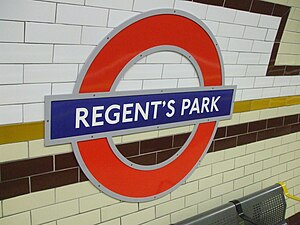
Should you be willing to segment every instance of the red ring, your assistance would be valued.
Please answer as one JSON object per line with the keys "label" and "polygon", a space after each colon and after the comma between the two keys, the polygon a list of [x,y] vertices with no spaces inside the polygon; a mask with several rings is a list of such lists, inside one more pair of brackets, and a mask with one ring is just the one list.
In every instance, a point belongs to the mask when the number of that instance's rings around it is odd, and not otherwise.
{"label": "red ring", "polygon": [[[131,60],[137,55],[146,50],[157,46],[168,45],[175,46],[183,49],[191,54],[199,65],[203,76],[204,86],[218,86],[222,85],[222,71],[219,56],[214,43],[208,34],[199,24],[188,18],[180,15],[166,14],[158,14],[141,19],[131,24],[119,32],[102,48],[94,59],[83,79],[79,93],[100,92],[105,92],[109,91],[120,72],[127,64]],[[152,170],[138,170],[128,166],[118,159],[111,149],[106,138],[103,138],[95,140],[83,141],[77,143],[80,155],[90,174],[104,187],[119,196],[129,199],[142,199],[165,193],[186,178],[189,173],[195,166],[206,149],[212,137],[216,124],[215,122],[204,123],[199,125],[192,140],[179,157],[165,166]]]}

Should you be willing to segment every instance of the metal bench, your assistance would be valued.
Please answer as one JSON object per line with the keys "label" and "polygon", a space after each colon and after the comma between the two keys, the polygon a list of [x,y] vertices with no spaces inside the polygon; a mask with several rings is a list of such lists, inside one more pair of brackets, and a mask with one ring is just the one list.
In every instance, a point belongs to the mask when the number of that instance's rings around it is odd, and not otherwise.
{"label": "metal bench", "polygon": [[270,187],[225,204],[221,206],[187,219],[177,223],[174,225],[254,225],[283,225],[287,224],[285,220],[286,204],[283,188],[282,184],[276,184]]}

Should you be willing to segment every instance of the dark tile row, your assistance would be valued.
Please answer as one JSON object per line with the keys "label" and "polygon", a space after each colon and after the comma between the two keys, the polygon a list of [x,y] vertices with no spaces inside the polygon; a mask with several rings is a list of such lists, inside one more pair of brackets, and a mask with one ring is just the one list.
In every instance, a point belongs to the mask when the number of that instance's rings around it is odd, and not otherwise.
{"label": "dark tile row", "polygon": [[[80,169],[73,153],[59,154],[61,155],[50,156],[4,163],[0,164],[0,200],[32,192],[39,191],[88,180]],[[209,152],[217,151],[262,140],[280,136],[291,133],[300,131],[300,114],[257,121],[225,127],[218,128],[214,139],[210,147]],[[123,155],[133,162],[138,164],[147,165],[153,165],[165,161],[175,154],[186,141],[191,133],[183,134],[126,144],[118,145]]]}
{"label": "dark tile row", "polygon": [[0,164],[0,200],[37,191],[46,190],[46,189],[58,187],[86,180],[84,175],[81,171],[73,153],[67,153],[63,154],[57,155],[17,161]]}
{"label": "dark tile row", "polygon": [[117,145],[118,149],[122,155],[132,162],[142,165],[152,165],[160,163],[166,160],[175,154],[186,141],[190,134],[183,134],[172,136],[164,137],[148,140],[133,143]]}
{"label": "dark tile row", "polygon": [[299,132],[300,130],[300,113],[295,115],[281,117],[241,124],[226,127],[218,128],[218,129],[212,144],[209,150],[209,152],[219,151],[222,150],[263,140],[276,137],[282,136],[290,133]]}
{"label": "dark tile row", "polygon": [[267,2],[259,0],[245,0],[241,1],[233,0],[193,0],[193,2],[206,4],[210,5],[221,6],[228,8],[257,13],[267,15],[279,16],[281,17],[285,15],[290,9],[291,8],[287,6],[274,3]]}

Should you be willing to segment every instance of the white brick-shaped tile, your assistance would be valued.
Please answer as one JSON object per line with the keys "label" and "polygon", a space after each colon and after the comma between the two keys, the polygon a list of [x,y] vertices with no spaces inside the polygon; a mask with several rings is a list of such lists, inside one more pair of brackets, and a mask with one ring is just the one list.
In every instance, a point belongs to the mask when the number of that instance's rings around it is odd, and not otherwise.
{"label": "white brick-shaped tile", "polygon": [[189,79],[178,79],[178,88],[185,88],[198,87],[200,86],[199,81],[199,79],[197,78],[191,78]]}
{"label": "white brick-shaped tile", "polygon": [[129,91],[138,90],[142,90],[143,81],[141,80],[121,80],[118,84],[116,88],[116,91]]}
{"label": "white brick-shaped tile", "polygon": [[0,43],[0,63],[51,63],[52,61],[52,55],[53,47],[52,45],[42,44],[20,44],[4,43]]}
{"label": "white brick-shaped tile", "polygon": [[108,21],[108,27],[116,27],[122,23],[135,16],[139,14],[139,13],[129,11],[117,10],[110,10]]}
{"label": "white brick-shaped tile", "polygon": [[176,88],[177,86],[177,79],[164,79],[160,80],[144,80],[143,85],[143,89],[146,90],[155,89],[159,89]]}
{"label": "white brick-shaped tile", "polygon": [[218,31],[219,27],[219,22],[206,20],[203,20],[204,23],[213,34],[216,35]]}
{"label": "white brick-shaped tile", "polygon": [[256,77],[255,80],[254,87],[272,87],[274,82],[274,77],[268,76],[266,77]]}
{"label": "white brick-shaped tile", "polygon": [[135,80],[154,79],[161,79],[162,76],[163,66],[162,64],[155,64],[151,65],[147,64],[134,64],[124,75],[124,80]]}
{"label": "white brick-shaped tile", "polygon": [[133,213],[129,215],[125,216],[121,218],[122,224],[123,225],[141,224],[142,223],[155,219],[155,209],[154,207],[143,210],[139,211],[140,212]]}
{"label": "white brick-shaped tile", "polygon": [[18,224],[27,225],[31,225],[30,212],[28,212],[30,211],[26,212],[10,216],[6,217],[0,219],[0,224],[7,225],[12,224],[10,225]]}
{"label": "white brick-shaped tile", "polygon": [[1,163],[10,161],[24,159],[28,158],[28,143],[26,142],[20,142],[16,143],[6,144],[0,145],[0,156],[1,154],[0,161]]}
{"label": "white brick-shaped tile", "polygon": [[55,18],[55,14],[56,4],[54,3],[42,2],[38,1],[22,0],[7,0],[1,2],[0,13],[0,19],[15,20],[25,21],[48,22],[54,22]]}
{"label": "white brick-shaped tile", "polygon": [[225,76],[228,77],[236,77],[245,76],[246,74],[247,66],[245,65],[226,65],[224,66],[225,68]]}
{"label": "white brick-shaped tile", "polygon": [[58,4],[57,9],[57,16],[56,21],[57,23],[70,24],[82,25],[101,26],[106,26],[108,18],[108,9],[98,8],[95,7],[79,6],[63,4]]}
{"label": "white brick-shaped tile", "polygon": [[133,11],[145,11],[154,9],[167,8],[173,8],[174,2],[174,0],[154,0],[150,1],[146,0],[135,0],[134,3],[133,7]]}
{"label": "white brick-shaped tile", "polygon": [[221,54],[223,59],[223,63],[226,65],[227,64],[237,64],[238,56],[239,58],[239,53],[237,52],[231,52],[223,51]]}
{"label": "white brick-shaped tile", "polygon": [[169,65],[164,65],[163,73],[162,78],[194,78],[196,77],[196,73],[194,67],[190,64],[171,64]]}
{"label": "white brick-shaped tile", "polygon": [[22,65],[12,64],[4,64],[0,65],[0,84],[14,84],[23,83],[23,67]]}
{"label": "white brick-shaped tile", "polygon": [[73,201],[69,201],[44,207],[32,210],[31,212],[32,224],[35,225],[44,223],[48,222],[62,218],[74,215],[79,213],[79,211],[78,200],[71,200]]}
{"label": "white brick-shaped tile", "polygon": [[33,104],[24,104],[23,107],[24,113],[23,111],[24,121],[25,122],[41,121],[45,119],[44,115],[44,103],[35,103]]}
{"label": "white brick-shaped tile", "polygon": [[238,78],[234,78],[233,83],[233,85],[237,85],[238,90],[239,89],[248,88],[253,88],[255,78],[253,77],[244,77],[240,78],[236,77]]}
{"label": "white brick-shaped tile", "polygon": [[53,84],[52,85],[52,95],[68,94],[72,94],[75,84],[76,83],[55,83]]}
{"label": "white brick-shaped tile", "polygon": [[158,217],[174,212],[184,208],[184,198],[179,198],[156,206],[156,216]]}
{"label": "white brick-shaped tile", "polygon": [[152,63],[161,63],[165,64],[174,63],[181,63],[181,58],[183,57],[179,54],[174,52],[168,51],[161,51],[163,52],[159,52],[151,54],[147,56],[146,61],[147,64]]}
{"label": "white brick-shaped tile", "polygon": [[8,199],[3,201],[3,211],[4,215],[10,215],[22,212],[41,207],[46,206],[52,204],[56,203],[55,202],[54,190],[50,188],[50,190],[32,193],[26,195],[22,195],[17,197]]}
{"label": "white brick-shaped tile", "polygon": [[267,65],[248,65],[247,68],[246,76],[265,76],[267,71]]}
{"label": "white brick-shaped tile", "polygon": [[98,223],[101,221],[100,218],[100,210],[95,210],[89,212],[73,216],[64,218],[57,221],[57,225],[83,225],[81,224],[89,225],[93,225]]}
{"label": "white brick-shaped tile", "polygon": [[[119,202],[119,200],[117,200],[106,195],[107,194],[100,193],[99,194],[91,195],[90,195],[86,197],[80,198],[79,202],[80,204],[80,212],[84,212],[107,206],[115,204]],[[59,200],[63,200],[64,197],[65,199],[65,196],[58,196],[60,197]],[[78,192],[73,193],[78,195]]]}
{"label": "white brick-shaped tile", "polygon": [[216,37],[216,38],[218,45],[219,46],[221,50],[226,50],[228,49],[229,41],[230,39],[226,37]]}
{"label": "white brick-shaped tile", "polygon": [[13,104],[24,103],[43,102],[44,100],[44,96],[46,95],[50,95],[51,93],[51,84],[26,84],[22,85],[12,85],[0,86],[0,100],[1,104]]}
{"label": "white brick-shaped tile", "polygon": [[277,30],[272,29],[268,29],[267,34],[265,40],[268,41],[272,41],[273,42],[274,41],[277,34]]}
{"label": "white brick-shaped tile", "polygon": [[234,37],[239,38],[243,37],[244,29],[245,31],[245,26],[232,24],[224,23],[220,23],[217,35],[219,36],[228,37]]}
{"label": "white brick-shaped tile", "polygon": [[280,96],[288,96],[297,95],[297,86],[288,86],[286,87],[281,87],[280,92]]}
{"label": "white brick-shaped tile", "polygon": [[208,8],[206,18],[208,20],[219,21],[223,22],[227,22],[232,23],[234,20],[236,14],[236,10],[234,10],[217,6],[213,6],[209,5]]}
{"label": "white brick-shaped tile", "polygon": [[24,40],[24,23],[22,22],[3,21],[0,21],[0,41],[5,42],[23,42]]}
{"label": "white brick-shaped tile", "polygon": [[23,113],[22,105],[3,105],[5,106],[0,106],[0,125],[6,124],[17,123],[21,123],[23,119],[22,113]]}
{"label": "white brick-shaped tile", "polygon": [[138,205],[137,203],[124,202],[110,206],[105,207],[101,209],[101,215],[102,221],[110,220],[111,219],[125,215],[130,214],[134,212],[138,211]]}
{"label": "white brick-shaped tile", "polygon": [[237,11],[236,16],[234,20],[234,23],[239,24],[253,26],[257,26],[260,18],[260,15],[255,13],[246,12],[242,11]]}
{"label": "white brick-shaped tile", "polygon": [[33,23],[27,22],[26,25],[25,42],[42,43],[51,43],[72,44],[78,44],[80,43],[81,31],[81,27],[79,26],[69,25],[55,24],[37,23]]}
{"label": "white brick-shaped tile", "polygon": [[66,3],[72,4],[83,5],[84,5],[84,0],[47,0],[50,2]]}
{"label": "white brick-shaped tile", "polygon": [[252,52],[270,53],[273,47],[273,42],[258,41],[254,41],[252,49]]}
{"label": "white brick-shaped tile", "polygon": [[225,183],[224,183],[220,185],[212,187],[211,190],[211,197],[213,198],[224,194],[233,191],[233,181]]}
{"label": "white brick-shaped tile", "polygon": [[258,64],[260,59],[260,53],[246,53],[242,52],[244,53],[239,53],[237,64]]}
{"label": "white brick-shaped tile", "polygon": [[183,10],[192,14],[197,17],[201,19],[204,19],[206,16],[207,8],[208,6],[204,4],[191,2],[187,1],[175,1],[175,5],[174,8],[177,9]]}
{"label": "white brick-shaped tile", "polygon": [[111,30],[112,32],[112,28],[98,27],[92,27],[84,26],[82,32],[82,38],[81,42],[82,44],[97,45]]}
{"label": "white brick-shaped tile", "polygon": [[243,37],[246,39],[263,40],[265,39],[267,33],[267,29],[252,27],[246,27],[245,32]]}
{"label": "white brick-shaped tile", "polygon": [[188,207],[176,212],[172,213],[171,216],[171,223],[175,223],[181,221],[181,220],[189,218],[193,216],[197,215],[197,207],[196,205],[194,206]]}
{"label": "white brick-shaped tile", "polygon": [[253,43],[253,41],[252,40],[238,39],[234,38],[230,38],[228,46],[228,50],[231,51],[250,51],[252,47]]}
{"label": "white brick-shaped tile", "polygon": [[77,73],[78,65],[76,64],[31,64],[29,65],[25,65],[24,68],[24,82],[27,83],[34,83],[53,82],[62,82],[75,81],[77,77]]}
{"label": "white brick-shaped tile", "polygon": [[54,63],[84,63],[89,55],[92,51],[94,48],[94,46],[73,45],[72,45],[55,45],[54,48]]}
{"label": "white brick-shaped tile", "polygon": [[280,94],[280,87],[275,87],[273,88],[264,88],[263,91],[263,96],[261,97],[265,98],[278,97]]}
{"label": "white brick-shaped tile", "polygon": [[242,100],[249,100],[258,99],[262,98],[262,94],[263,90],[262,88],[253,88],[249,89],[246,89],[242,90]]}
{"label": "white brick-shaped tile", "polygon": [[264,64],[268,65],[270,58],[271,54],[268,54],[262,53],[260,57],[259,64]]}
{"label": "white brick-shaped tile", "polygon": [[133,1],[135,0],[100,0],[86,0],[85,4],[87,5],[100,7],[105,8],[121,9],[124,10],[131,10],[133,5]]}
{"label": "white brick-shaped tile", "polygon": [[287,86],[291,83],[290,82],[291,77],[287,76],[281,76],[283,77],[278,76],[280,77],[276,77],[275,76],[273,85],[274,87],[283,86]]}
{"label": "white brick-shaped tile", "polygon": [[261,15],[258,26],[261,27],[268,28],[277,29],[280,23],[281,19],[281,17],[277,17],[265,15]]}

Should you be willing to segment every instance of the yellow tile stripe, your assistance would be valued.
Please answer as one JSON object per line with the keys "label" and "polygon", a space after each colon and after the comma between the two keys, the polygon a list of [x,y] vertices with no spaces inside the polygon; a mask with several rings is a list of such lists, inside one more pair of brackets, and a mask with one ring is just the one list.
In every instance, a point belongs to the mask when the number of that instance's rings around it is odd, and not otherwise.
{"label": "yellow tile stripe", "polygon": [[43,139],[44,137],[44,123],[42,120],[41,122],[27,123],[0,126],[0,144],[14,143],[17,142],[27,141],[39,139]]}
{"label": "yellow tile stripe", "polygon": [[[26,141],[35,140],[44,138],[44,121],[39,121],[41,122],[27,123],[0,126],[0,144],[4,144],[11,143]],[[271,108],[287,106],[296,105],[300,104],[300,95],[296,96],[282,97],[263,99],[245,101],[235,102],[234,107],[234,113],[238,113]]]}
{"label": "yellow tile stripe", "polygon": [[296,96],[280,97],[275,98],[271,98],[254,100],[235,102],[234,107],[234,113],[246,112],[251,111],[272,108],[287,106],[296,105],[300,104],[300,95]]}

